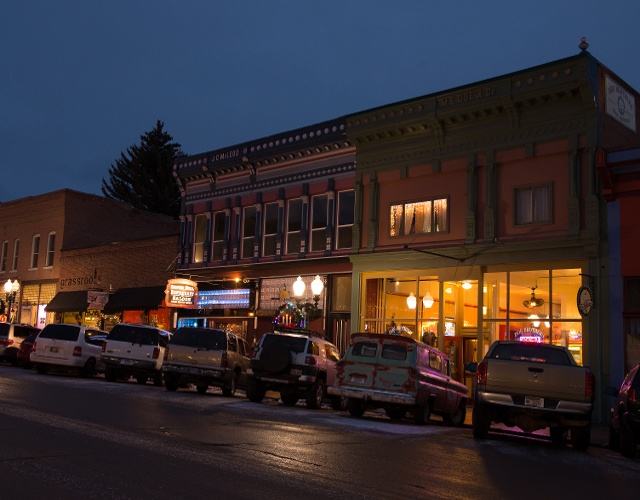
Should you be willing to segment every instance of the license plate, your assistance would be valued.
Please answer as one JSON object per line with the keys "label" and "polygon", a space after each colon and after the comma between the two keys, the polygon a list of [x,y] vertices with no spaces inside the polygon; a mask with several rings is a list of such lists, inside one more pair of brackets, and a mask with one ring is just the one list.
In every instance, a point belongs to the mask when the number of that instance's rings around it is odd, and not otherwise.
{"label": "license plate", "polygon": [[528,406],[540,407],[543,408],[544,406],[544,398],[535,397],[531,397],[525,396],[525,405]]}
{"label": "license plate", "polygon": [[298,376],[302,375],[302,369],[298,368],[292,368],[290,372],[291,375],[295,375]]}
{"label": "license plate", "polygon": [[124,359],[120,361],[121,366],[122,365],[131,365],[133,364],[133,360]]}
{"label": "license plate", "polygon": [[362,384],[365,382],[366,378],[363,376],[350,376],[349,381],[353,383]]}
{"label": "license plate", "polygon": [[56,353],[59,351],[58,347],[51,347],[49,352]]}

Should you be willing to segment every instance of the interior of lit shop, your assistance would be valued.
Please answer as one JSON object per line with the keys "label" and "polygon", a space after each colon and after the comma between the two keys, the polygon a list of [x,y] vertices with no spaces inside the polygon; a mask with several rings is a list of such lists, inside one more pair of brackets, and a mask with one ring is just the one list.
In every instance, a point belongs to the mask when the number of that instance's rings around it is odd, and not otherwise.
{"label": "interior of lit shop", "polygon": [[[451,359],[451,375],[458,380],[471,383],[471,375],[463,372],[464,363],[477,360],[479,320],[482,328],[485,350],[494,340],[503,339],[550,343],[566,346],[580,365],[583,361],[582,319],[577,308],[577,292],[585,280],[581,268],[573,268],[486,272],[482,279],[450,279],[451,271],[431,270],[431,274],[418,274],[414,272],[378,273],[363,273],[361,321],[359,329],[377,333],[393,333],[411,337],[437,347],[447,353]],[[471,276],[471,269],[457,268],[456,275]]]}

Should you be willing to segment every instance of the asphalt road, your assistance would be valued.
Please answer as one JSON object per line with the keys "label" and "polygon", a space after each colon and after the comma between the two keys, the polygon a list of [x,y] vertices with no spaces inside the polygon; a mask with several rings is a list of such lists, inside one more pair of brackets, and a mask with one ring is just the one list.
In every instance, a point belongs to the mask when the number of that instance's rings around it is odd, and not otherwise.
{"label": "asphalt road", "polygon": [[492,433],[487,440],[474,440],[468,427],[453,429],[436,420],[430,425],[419,427],[410,421],[392,422],[376,411],[357,419],[331,409],[309,410],[302,405],[289,408],[270,398],[262,404],[249,403],[240,392],[233,398],[224,398],[216,388],[203,395],[187,389],[172,393],[150,384],[141,387],[133,381],[116,383],[57,374],[41,375],[33,371],[0,365],[0,470],[2,498],[55,499],[148,499],[190,498],[252,499],[379,498],[389,499],[440,498],[452,499],[603,498],[636,498],[640,480],[640,461],[625,458],[605,448],[591,447],[586,453],[553,445],[543,437],[517,436],[507,433]]}

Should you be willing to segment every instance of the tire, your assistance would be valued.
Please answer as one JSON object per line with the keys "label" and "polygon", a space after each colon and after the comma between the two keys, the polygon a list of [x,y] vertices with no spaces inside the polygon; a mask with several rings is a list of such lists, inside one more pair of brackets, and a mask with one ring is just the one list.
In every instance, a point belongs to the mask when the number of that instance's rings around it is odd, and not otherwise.
{"label": "tire", "polygon": [[428,401],[423,405],[417,405],[414,409],[414,422],[418,425],[425,425],[429,424],[430,420],[431,413],[430,402]]}
{"label": "tire", "polygon": [[452,414],[447,414],[443,415],[443,420],[446,425],[456,427],[463,427],[466,417],[466,402],[462,401],[456,411]]}
{"label": "tire", "polygon": [[365,410],[365,404],[364,400],[359,399],[349,398],[347,407],[349,412],[351,416],[356,417],[360,417],[364,414]]}
{"label": "tire", "polygon": [[489,413],[485,410],[482,409],[475,405],[472,412],[472,426],[473,434],[474,438],[481,439],[486,437],[489,431],[491,424],[491,419]]}
{"label": "tire", "polygon": [[610,423],[609,428],[609,449],[613,450],[614,451],[618,451],[620,448],[620,433],[616,432],[612,424],[613,423]]}
{"label": "tire", "polygon": [[385,411],[386,415],[392,420],[398,421],[403,419],[404,418],[406,414],[406,410],[402,408],[386,408]]}
{"label": "tire", "polygon": [[146,384],[148,380],[148,376],[144,375],[137,375],[136,378],[137,383],[142,385]]}
{"label": "tire", "polygon": [[261,403],[265,396],[266,391],[259,382],[255,381],[247,381],[246,394],[249,401],[256,403]]}
{"label": "tire", "polygon": [[348,406],[348,398],[339,396],[335,396],[331,398],[331,406],[333,410],[338,411],[346,411]]}
{"label": "tire", "polygon": [[311,388],[310,388],[306,398],[306,407],[310,409],[317,409],[321,408],[323,399],[324,399],[325,387],[323,380],[317,377],[316,381]]}
{"label": "tire", "polygon": [[208,389],[209,386],[206,384],[202,384],[196,386],[197,393],[203,395],[207,393]]}
{"label": "tire", "polygon": [[38,363],[36,366],[36,371],[40,374],[46,374],[48,371],[48,366],[44,364]]}
{"label": "tire", "polygon": [[117,375],[117,371],[115,369],[111,368],[106,368],[105,373],[105,380],[109,382],[116,382],[118,377]]}
{"label": "tire", "polygon": [[581,427],[575,427],[571,429],[570,436],[572,447],[580,451],[584,451],[588,449],[590,443],[591,433],[591,425],[590,422],[587,426]]}
{"label": "tire", "polygon": [[222,392],[223,396],[228,397],[233,397],[235,394],[237,386],[237,377],[238,379],[237,373],[234,372],[231,377],[230,381],[222,387]]}
{"label": "tire", "polygon": [[291,364],[291,355],[289,347],[284,344],[273,344],[264,348],[260,356],[260,362],[265,371],[271,374],[279,374],[288,370]]}
{"label": "tire", "polygon": [[292,406],[296,405],[299,399],[299,398],[298,394],[294,393],[288,394],[282,394],[281,392],[281,401],[287,406]]}
{"label": "tire", "polygon": [[557,427],[550,427],[549,432],[550,438],[552,443],[559,446],[563,446],[566,444],[567,434],[567,430],[563,427],[559,426]]}
{"label": "tire", "polygon": [[637,449],[637,441],[631,429],[625,423],[621,421],[620,428],[620,433],[619,450],[622,455],[626,457],[631,458],[635,457]]}
{"label": "tire", "polygon": [[170,392],[174,392],[177,391],[179,385],[176,379],[175,379],[171,376],[167,376],[165,375],[164,385],[165,385],[166,390]]}
{"label": "tire", "polygon": [[89,378],[93,377],[95,375],[96,361],[94,358],[89,358],[82,369],[81,368],[80,374],[82,377]]}

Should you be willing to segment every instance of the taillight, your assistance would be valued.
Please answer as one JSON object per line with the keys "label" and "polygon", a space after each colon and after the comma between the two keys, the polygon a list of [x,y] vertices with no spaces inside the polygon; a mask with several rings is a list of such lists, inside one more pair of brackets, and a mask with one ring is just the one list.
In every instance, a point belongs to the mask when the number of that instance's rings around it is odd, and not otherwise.
{"label": "taillight", "polygon": [[11,346],[14,342],[13,340],[9,339],[1,339],[0,341],[0,345],[9,346]]}
{"label": "taillight", "polygon": [[34,342],[31,349],[31,352],[36,352],[36,342]]}
{"label": "taillight", "polygon": [[106,341],[102,343],[101,349],[102,353],[105,353],[106,351]]}
{"label": "taillight", "polygon": [[164,359],[165,361],[168,360],[169,356],[169,348],[165,348],[164,356],[163,360]]}
{"label": "taillight", "polygon": [[160,354],[160,348],[158,347],[154,347],[152,357],[154,360],[159,358]]}
{"label": "taillight", "polygon": [[223,353],[221,356],[221,364],[220,362],[221,367],[225,368],[228,367],[228,357],[227,353]]}
{"label": "taillight", "polygon": [[477,379],[476,379],[478,387],[482,386],[483,388],[485,387],[487,382],[487,378],[488,364],[485,362],[481,362],[481,363],[477,365]]}
{"label": "taillight", "polygon": [[82,356],[82,350],[81,346],[77,346],[75,347],[74,348],[72,356],[78,357]]}
{"label": "taillight", "polygon": [[305,364],[310,365],[316,365],[317,363],[317,361],[315,357],[313,356],[306,356],[305,363]]}
{"label": "taillight", "polygon": [[635,387],[633,387],[629,389],[628,394],[628,402],[630,403],[634,403],[638,402],[637,399],[637,391]]}
{"label": "taillight", "polygon": [[595,395],[595,377],[593,373],[589,372],[586,373],[585,388],[585,396],[590,399],[594,399]]}

